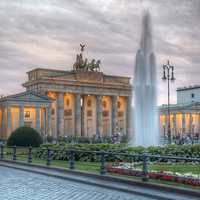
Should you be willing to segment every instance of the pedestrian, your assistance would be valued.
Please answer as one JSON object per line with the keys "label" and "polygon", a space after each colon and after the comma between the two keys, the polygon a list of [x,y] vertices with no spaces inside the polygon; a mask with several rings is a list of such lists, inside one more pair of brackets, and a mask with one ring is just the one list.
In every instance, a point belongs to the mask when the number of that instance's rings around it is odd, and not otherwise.
{"label": "pedestrian", "polygon": [[198,141],[199,133],[198,135],[198,132],[196,136],[197,138],[197,143]]}
{"label": "pedestrian", "polygon": [[174,133],[173,136],[173,142],[175,138],[175,137]]}

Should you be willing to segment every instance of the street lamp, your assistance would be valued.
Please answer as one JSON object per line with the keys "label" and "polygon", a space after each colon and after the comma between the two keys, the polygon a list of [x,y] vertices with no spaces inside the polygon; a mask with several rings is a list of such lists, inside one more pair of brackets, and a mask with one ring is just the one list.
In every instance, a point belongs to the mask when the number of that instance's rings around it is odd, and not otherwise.
{"label": "street lamp", "polygon": [[[163,76],[162,80],[165,82],[167,79],[168,81],[168,114],[169,118],[168,133],[168,144],[172,143],[171,142],[171,138],[170,123],[170,105],[169,107],[170,103],[170,99],[169,86],[169,80],[171,80],[172,84],[175,80],[173,71],[174,69],[174,67],[169,64],[169,59],[167,62],[167,65],[163,65]],[[172,69],[172,73],[170,77],[169,70]],[[165,68],[167,71],[167,76],[166,78],[165,72]]]}
{"label": "street lamp", "polygon": [[165,137],[165,126],[163,126],[164,132],[164,139]]}
{"label": "street lamp", "polygon": [[116,122],[116,133],[115,134],[117,135],[118,124]]}

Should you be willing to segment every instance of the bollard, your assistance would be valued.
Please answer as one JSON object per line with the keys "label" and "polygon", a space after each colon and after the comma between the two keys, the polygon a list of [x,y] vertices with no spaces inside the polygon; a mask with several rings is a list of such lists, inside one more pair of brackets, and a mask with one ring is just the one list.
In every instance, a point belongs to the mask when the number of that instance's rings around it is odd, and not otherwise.
{"label": "bollard", "polygon": [[142,182],[148,182],[149,178],[148,176],[147,163],[147,154],[145,153],[142,154],[143,163],[142,178]]}
{"label": "bollard", "polygon": [[29,152],[28,163],[32,163],[32,148],[33,147],[29,146]]}
{"label": "bollard", "polygon": [[4,145],[1,145],[1,158],[4,158]]}
{"label": "bollard", "polygon": [[17,156],[16,151],[17,146],[15,145],[14,144],[14,149],[13,160],[17,160]]}
{"label": "bollard", "polygon": [[101,165],[100,174],[104,175],[105,173],[106,175],[106,171],[105,158],[105,152],[103,149],[101,152]]}
{"label": "bollard", "polygon": [[75,164],[74,159],[74,149],[72,149],[70,150],[71,154],[71,158],[70,165],[70,169],[75,169],[75,167],[74,162]]}
{"label": "bollard", "polygon": [[51,150],[49,146],[47,149],[47,164],[45,165],[50,166],[51,166],[51,161],[50,154],[50,150]]}

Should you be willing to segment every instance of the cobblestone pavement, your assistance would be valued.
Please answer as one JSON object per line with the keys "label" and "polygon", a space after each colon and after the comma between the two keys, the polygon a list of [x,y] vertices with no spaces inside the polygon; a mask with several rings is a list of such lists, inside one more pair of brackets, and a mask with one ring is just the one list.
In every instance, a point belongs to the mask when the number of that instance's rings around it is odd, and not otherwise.
{"label": "cobblestone pavement", "polygon": [[0,199],[7,200],[54,200],[52,199],[58,200],[62,199],[75,200],[99,199],[100,200],[132,200],[130,199],[141,200],[152,199],[152,198],[141,196],[109,189],[88,185],[81,183],[77,183],[72,181],[64,180],[59,178],[51,177],[43,175],[5,167],[0,166],[0,172],[1,170],[0,177],[1,181],[0,188]]}
{"label": "cobblestone pavement", "polygon": [[[185,200],[196,200],[200,198],[194,197],[182,194],[178,194],[171,192],[162,191],[154,189],[131,185],[123,183],[116,182],[94,178],[67,173],[44,169],[27,166],[18,165],[10,163],[0,163],[0,178],[1,182],[0,187],[0,200],[54,200],[52,199],[59,200],[79,200],[81,199],[86,200],[90,199],[105,200],[132,200],[130,199],[139,200],[155,199],[166,200],[172,200],[176,199]],[[110,186],[110,189],[105,187]]]}

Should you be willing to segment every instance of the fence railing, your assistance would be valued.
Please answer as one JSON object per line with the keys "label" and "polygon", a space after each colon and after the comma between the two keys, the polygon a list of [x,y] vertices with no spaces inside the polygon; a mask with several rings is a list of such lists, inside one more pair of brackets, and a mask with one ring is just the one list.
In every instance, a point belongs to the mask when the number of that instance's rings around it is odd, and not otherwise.
{"label": "fence railing", "polygon": [[[17,148],[20,148],[29,149],[28,163],[32,163],[32,158],[33,160],[32,153],[32,149],[42,150],[47,151],[47,159],[35,158],[33,159],[39,159],[48,161],[46,163],[47,166],[51,166],[51,156],[50,152],[53,151],[66,151],[70,152],[71,157],[69,162],[66,161],[54,160],[53,161],[61,162],[70,164],[70,170],[76,169],[75,168],[75,164],[78,165],[84,165],[89,166],[100,167],[100,174],[105,175],[106,175],[106,168],[113,169],[123,170],[127,171],[138,172],[137,170],[126,169],[122,169],[114,167],[108,166],[110,167],[106,167],[105,160],[105,156],[106,154],[111,155],[116,155],[138,157],[142,157],[143,166],[142,171],[140,171],[142,174],[141,178],[143,183],[144,182],[148,182],[149,179],[148,174],[152,174],[166,176],[181,178],[185,178],[181,176],[165,175],[167,174],[149,172],[147,168],[147,158],[159,158],[181,160],[193,161],[200,162],[200,159],[191,158],[177,157],[164,156],[148,155],[147,153],[139,154],[131,154],[119,153],[105,152],[104,150],[100,151],[86,151],[82,150],[66,149],[53,149],[49,147],[47,148],[34,148],[30,146],[28,147],[20,147],[15,145],[13,146],[7,146],[1,145],[1,159],[4,159],[4,155],[10,155],[4,153],[4,147],[13,148],[14,148],[13,156],[13,160],[17,160],[17,153]],[[74,154],[75,152],[79,153],[83,153],[100,154],[101,156],[101,165],[94,165],[82,163],[75,163],[74,158]],[[187,179],[200,181],[200,179],[196,178],[187,177]],[[18,156],[19,157],[26,157],[24,156]]]}

